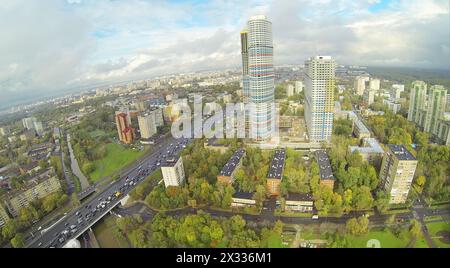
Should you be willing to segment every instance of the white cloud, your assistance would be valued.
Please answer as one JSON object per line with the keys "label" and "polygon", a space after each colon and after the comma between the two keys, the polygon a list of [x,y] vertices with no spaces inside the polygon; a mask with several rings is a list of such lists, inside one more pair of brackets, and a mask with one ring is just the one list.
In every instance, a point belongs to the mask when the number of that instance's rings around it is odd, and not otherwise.
{"label": "white cloud", "polygon": [[240,67],[239,34],[249,16],[259,13],[266,13],[273,22],[273,28],[276,64],[301,63],[308,57],[315,54],[331,54],[341,63],[348,64],[408,66],[435,68],[449,68],[449,1],[432,0],[428,1],[408,0],[393,1],[386,9],[373,13],[367,9],[380,1],[374,0],[358,1],[336,0],[309,1],[305,0],[291,1],[286,0],[216,1],[194,4],[183,2],[176,4],[160,0],[99,1],[63,0],[32,1],[26,0],[3,0],[0,9],[1,22],[0,27],[0,92],[54,90],[94,82],[137,77],[149,77],[160,74],[214,68]]}

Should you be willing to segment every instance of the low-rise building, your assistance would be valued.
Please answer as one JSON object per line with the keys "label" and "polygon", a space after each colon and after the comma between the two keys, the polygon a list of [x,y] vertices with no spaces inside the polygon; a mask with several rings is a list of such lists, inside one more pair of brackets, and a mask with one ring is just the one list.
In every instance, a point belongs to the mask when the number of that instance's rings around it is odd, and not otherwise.
{"label": "low-rise building", "polygon": [[269,172],[267,178],[267,186],[268,194],[274,196],[278,196],[280,195],[282,176],[285,162],[286,152],[284,149],[277,149],[272,160],[271,164],[269,168]]}
{"label": "low-rise building", "polygon": [[368,162],[372,165],[375,166],[379,166],[379,165],[384,154],[384,150],[375,138],[364,138],[363,141],[363,145],[361,146],[349,146],[349,150],[351,154],[352,153],[356,151],[360,153],[363,159]]}
{"label": "low-rise building", "polygon": [[369,130],[368,129],[361,120],[357,119],[355,122],[353,130],[354,135],[359,139],[361,140],[364,138],[370,138],[371,135]]}
{"label": "low-rise building", "polygon": [[253,199],[253,197],[254,193],[244,192],[235,192],[235,193],[232,198],[232,202],[231,206],[234,207],[246,207],[255,206],[256,204],[256,200]]}
{"label": "low-rise building", "polygon": [[229,148],[229,146],[227,145],[222,144],[218,143],[218,142],[217,138],[209,138],[204,144],[204,148],[211,150],[220,152],[222,154],[226,152]]}
{"label": "low-rise building", "polygon": [[[289,192],[285,198],[285,211],[306,212],[312,212],[314,203],[313,200],[312,195],[308,193],[293,193]],[[278,208],[281,204],[281,203],[278,199],[276,203],[276,204]]]}
{"label": "low-rise building", "polygon": [[384,156],[380,172],[381,184],[386,192],[390,194],[390,204],[401,204],[406,202],[410,190],[417,164],[416,158],[402,145],[396,145],[388,144],[388,150]]}
{"label": "low-rise building", "polygon": [[183,162],[182,157],[176,156],[166,160],[166,162],[161,165],[161,169],[165,186],[166,188],[170,186],[180,186],[184,183],[185,179],[185,174]]}
{"label": "low-rise building", "polygon": [[241,166],[243,158],[245,154],[245,150],[243,149],[238,149],[231,157],[222,169],[220,173],[217,177],[217,181],[221,183],[227,184],[231,184],[234,182],[235,178],[235,173],[237,169]]}
{"label": "low-rise building", "polygon": [[11,192],[5,195],[3,201],[12,216],[15,217],[19,216],[21,209],[27,207],[31,203],[37,200],[39,200],[53,193],[55,193],[61,190],[61,185],[59,180],[55,174],[54,169],[48,169],[46,171],[27,181],[26,185],[22,188]]}
{"label": "low-rise building", "polygon": [[320,185],[325,185],[332,189],[333,190],[334,189],[334,185],[335,179],[332,170],[329,158],[325,150],[316,150],[315,153],[316,159],[319,167]]}

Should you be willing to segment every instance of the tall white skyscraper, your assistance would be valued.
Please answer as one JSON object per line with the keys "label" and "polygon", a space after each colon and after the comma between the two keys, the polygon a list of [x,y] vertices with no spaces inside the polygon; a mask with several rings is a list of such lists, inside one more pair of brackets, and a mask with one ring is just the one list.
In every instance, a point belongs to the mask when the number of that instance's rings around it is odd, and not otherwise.
{"label": "tall white skyscraper", "polygon": [[270,139],[274,130],[273,122],[274,118],[274,78],[273,55],[272,24],[265,15],[258,15],[250,18],[247,25],[248,33],[248,68],[249,90],[249,103],[251,104],[250,121],[250,125],[251,137],[259,141],[262,141]]}
{"label": "tall white skyscraper", "polygon": [[333,125],[334,92],[335,82],[335,61],[329,56],[316,56],[308,59],[305,63],[305,117],[310,141],[316,142],[327,141],[331,140]]}

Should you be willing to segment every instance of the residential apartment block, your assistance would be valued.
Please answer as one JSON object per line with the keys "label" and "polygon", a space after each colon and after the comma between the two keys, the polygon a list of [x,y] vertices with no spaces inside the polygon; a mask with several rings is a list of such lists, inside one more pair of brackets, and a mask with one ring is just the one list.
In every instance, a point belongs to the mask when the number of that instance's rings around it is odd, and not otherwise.
{"label": "residential apartment block", "polygon": [[225,164],[220,173],[217,177],[217,181],[226,184],[231,184],[234,182],[235,178],[235,173],[237,169],[241,166],[243,158],[245,155],[245,150],[243,149],[238,149],[231,157],[226,164]]}
{"label": "residential apartment block", "polygon": [[161,169],[165,186],[166,188],[170,186],[180,186],[184,183],[185,179],[185,174],[183,162],[182,157],[174,157],[167,159],[166,162],[161,165]]}
{"label": "residential apartment block", "polygon": [[53,169],[50,169],[46,171],[29,180],[26,185],[22,188],[7,194],[3,199],[4,204],[8,209],[10,213],[13,217],[19,216],[21,209],[26,207],[32,202],[43,198],[53,193],[55,193],[61,190],[61,185]]}
{"label": "residential apartment block", "polygon": [[388,145],[388,150],[384,156],[380,172],[381,183],[383,187],[390,195],[390,204],[401,204],[406,202],[410,190],[417,164],[416,158],[402,145],[393,145]]}
{"label": "residential apartment block", "polygon": [[271,164],[269,168],[269,172],[267,178],[267,190],[269,195],[275,196],[279,196],[280,194],[280,188],[282,177],[285,161],[286,155],[286,151],[283,149],[279,149],[275,151]]}
{"label": "residential apartment block", "polygon": [[315,152],[315,156],[319,167],[320,185],[324,185],[328,187],[333,190],[334,188],[335,179],[332,170],[329,158],[325,150],[318,150],[316,151]]}
{"label": "residential apartment block", "polygon": [[308,59],[305,63],[305,118],[308,132],[309,140],[314,142],[331,141],[331,138],[333,126],[334,112],[333,114],[334,106],[335,70],[336,66],[335,61],[329,56],[317,56]]}

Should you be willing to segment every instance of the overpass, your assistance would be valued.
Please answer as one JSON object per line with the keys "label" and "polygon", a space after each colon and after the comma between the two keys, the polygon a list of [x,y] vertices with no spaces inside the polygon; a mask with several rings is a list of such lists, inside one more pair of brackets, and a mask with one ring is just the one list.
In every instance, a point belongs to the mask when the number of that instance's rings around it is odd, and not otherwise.
{"label": "overpass", "polygon": [[[150,174],[158,169],[160,165],[166,161],[172,155],[178,155],[186,145],[193,140],[184,138],[180,139],[170,138],[166,143],[160,144],[158,149],[136,164],[118,180],[113,182],[100,192],[90,198],[78,208],[65,216],[52,226],[47,228],[45,232],[35,238],[27,247],[35,248],[64,247],[67,242],[78,237],[89,229],[107,214],[123,200],[128,194],[132,190]],[[92,189],[84,194],[92,194],[95,189]],[[119,199],[115,196],[117,192],[121,193]]]}

